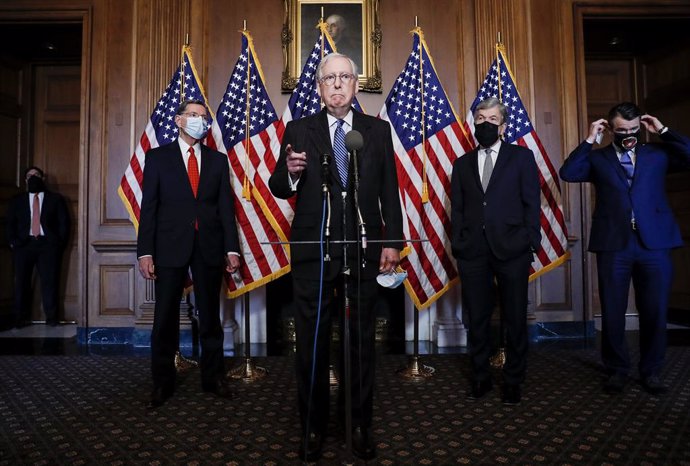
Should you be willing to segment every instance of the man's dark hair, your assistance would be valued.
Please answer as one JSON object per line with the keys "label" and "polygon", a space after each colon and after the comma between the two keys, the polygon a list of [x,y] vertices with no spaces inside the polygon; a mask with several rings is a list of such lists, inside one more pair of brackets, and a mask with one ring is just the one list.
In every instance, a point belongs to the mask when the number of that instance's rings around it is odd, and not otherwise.
{"label": "man's dark hair", "polygon": [[635,104],[631,102],[623,102],[616,105],[609,110],[607,121],[611,126],[613,119],[619,116],[628,121],[630,121],[642,115],[640,108]]}
{"label": "man's dark hair", "polygon": [[186,100],[181,103],[178,108],[176,112],[177,115],[184,113],[189,105],[196,104],[200,105],[206,108],[206,106],[204,102],[198,99],[189,99],[191,100]]}
{"label": "man's dark hair", "polygon": [[41,178],[46,178],[42,169],[36,166],[30,166],[24,170],[23,175],[23,176],[25,180],[27,175],[30,171],[34,170],[40,173]]}

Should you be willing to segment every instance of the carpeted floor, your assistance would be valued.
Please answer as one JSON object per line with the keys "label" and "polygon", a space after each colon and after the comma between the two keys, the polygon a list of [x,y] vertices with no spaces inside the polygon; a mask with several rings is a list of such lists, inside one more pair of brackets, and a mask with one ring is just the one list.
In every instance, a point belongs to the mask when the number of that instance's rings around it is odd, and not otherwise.
{"label": "carpeted floor", "polygon": [[[501,405],[499,386],[484,401],[470,402],[463,398],[470,369],[467,355],[424,355],[421,361],[437,369],[433,377],[422,383],[405,381],[394,372],[408,360],[404,355],[386,355],[379,358],[374,432],[379,456],[371,464],[387,465],[400,464],[431,465],[464,464],[533,464],[690,465],[690,347],[670,347],[664,378],[672,390],[663,397],[649,396],[634,379],[621,396],[603,395],[597,349],[554,349],[547,346],[531,351],[529,373],[521,405],[512,408]],[[266,379],[250,384],[235,381],[236,400],[228,402],[201,392],[196,369],[184,374],[173,399],[154,412],[145,409],[150,388],[149,359],[145,356],[0,356],[0,465],[164,465],[253,464],[274,465],[298,463],[299,425],[296,410],[296,390],[291,356],[256,358],[256,362],[270,371]],[[333,419],[321,464],[341,464],[345,450],[342,430]]]}

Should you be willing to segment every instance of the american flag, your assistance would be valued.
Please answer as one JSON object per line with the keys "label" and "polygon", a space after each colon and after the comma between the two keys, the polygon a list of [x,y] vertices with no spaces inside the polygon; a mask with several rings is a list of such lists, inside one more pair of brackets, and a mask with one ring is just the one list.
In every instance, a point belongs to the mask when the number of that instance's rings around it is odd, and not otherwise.
{"label": "american flag", "polygon": [[470,133],[474,133],[473,113],[478,103],[490,97],[497,98],[506,105],[509,115],[508,126],[505,133],[505,142],[529,148],[533,153],[538,167],[541,191],[541,246],[531,266],[530,280],[562,264],[569,256],[567,249],[567,231],[564,219],[559,181],[552,164],[533,126],[517,90],[510,67],[505,57],[505,47],[501,44],[496,45],[497,58],[493,62],[467,116],[466,123]]}
{"label": "american flag", "polygon": [[176,111],[183,100],[201,100],[207,108],[205,94],[199,80],[192,59],[190,47],[185,45],[182,49],[181,62],[165,90],[156,104],[129,162],[117,191],[130,215],[131,220],[138,231],[142,193],[143,175],[146,151],[173,142],[178,138],[178,129],[174,121]]}
{"label": "american flag", "polygon": [[268,180],[275,167],[280,148],[280,142],[277,130],[280,125],[274,108],[266,91],[262,68],[255,52],[251,35],[246,31],[242,31],[241,52],[232,72],[222,101],[219,106],[207,141],[208,145],[228,155],[231,169],[231,181],[234,197],[235,212],[243,255],[241,277],[235,275],[227,279],[229,297],[235,297],[259,287],[289,271],[289,257],[285,247],[275,242],[286,241],[294,208],[286,201],[274,198],[268,187]]}
{"label": "american flag", "polygon": [[449,214],[450,198],[450,177],[453,162],[472,147],[440,82],[420,28],[415,28],[412,49],[406,64],[394,84],[378,116],[391,124],[402,208],[406,215],[404,234],[407,239],[428,239],[428,241],[412,242],[401,261],[401,267],[409,273],[405,285],[408,293],[418,309],[425,309],[458,281],[458,274],[452,258],[450,242],[451,227]]}
{"label": "american flag", "polygon": [[[320,21],[317,27],[320,31],[319,36],[304,66],[296,86],[289,100],[286,108],[282,116],[282,129],[279,134],[282,141],[282,132],[289,121],[299,119],[305,116],[313,115],[321,111],[321,100],[317,90],[318,86],[316,76],[316,72],[323,56],[337,51],[333,41],[328,32],[328,28],[327,23]],[[361,107],[355,98],[353,105],[358,111],[362,111]]]}

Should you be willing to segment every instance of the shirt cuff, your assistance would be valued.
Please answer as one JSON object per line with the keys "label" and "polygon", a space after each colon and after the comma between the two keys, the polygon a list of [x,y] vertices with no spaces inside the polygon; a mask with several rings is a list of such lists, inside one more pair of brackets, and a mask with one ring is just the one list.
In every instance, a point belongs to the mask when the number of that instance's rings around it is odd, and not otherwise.
{"label": "shirt cuff", "polygon": [[295,192],[297,190],[297,186],[299,182],[300,178],[296,179],[298,180],[293,181],[291,176],[288,172],[288,179],[291,190],[291,191]]}
{"label": "shirt cuff", "polygon": [[240,257],[240,254],[236,252],[232,251],[230,251],[225,254],[227,255],[233,255],[239,257]]}

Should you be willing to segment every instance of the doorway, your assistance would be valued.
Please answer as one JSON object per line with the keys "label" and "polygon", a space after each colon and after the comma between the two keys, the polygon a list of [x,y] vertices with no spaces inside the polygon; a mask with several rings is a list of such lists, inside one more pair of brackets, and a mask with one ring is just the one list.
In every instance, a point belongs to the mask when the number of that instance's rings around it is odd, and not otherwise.
{"label": "doorway", "polygon": [[[0,23],[0,39],[5,45],[0,52],[0,79],[3,97],[0,102],[0,133],[6,143],[1,149],[0,203],[3,207],[0,219],[4,223],[9,199],[25,190],[23,175],[25,168],[36,165],[44,170],[48,189],[61,193],[67,201],[71,223],[71,233],[61,264],[59,294],[59,320],[66,322],[78,322],[82,313],[79,281],[78,234],[83,226],[79,224],[80,180],[80,156],[82,88],[82,23],[56,21],[36,23]],[[11,253],[4,237],[1,248],[0,276],[8,278],[0,281],[0,315],[5,322],[10,316],[14,297]],[[38,276],[34,280],[31,319],[35,322],[43,322]]]}
{"label": "doorway", "polygon": [[[690,22],[690,8],[674,8],[666,12],[658,7],[649,10],[612,7],[608,9],[599,8],[590,15],[586,8],[581,11],[584,52],[584,71],[586,83],[586,121],[580,121],[582,135],[591,121],[605,117],[612,106],[623,101],[634,101],[644,112],[656,116],[665,124],[686,135],[690,134],[688,84],[690,80],[690,37],[687,33],[687,27]],[[667,194],[683,233],[686,246],[673,251],[674,274],[668,322],[690,324],[690,230],[690,172],[669,174],[667,178]],[[584,277],[590,316],[596,319],[601,313],[599,304],[596,265],[593,255],[587,253],[591,258],[584,263]],[[582,234],[585,250],[594,203],[594,191],[590,185],[583,185],[582,190]],[[632,288],[629,295],[628,316],[637,315]],[[610,144],[610,135],[602,140],[602,145]],[[637,319],[632,319],[632,323],[637,324]]]}

